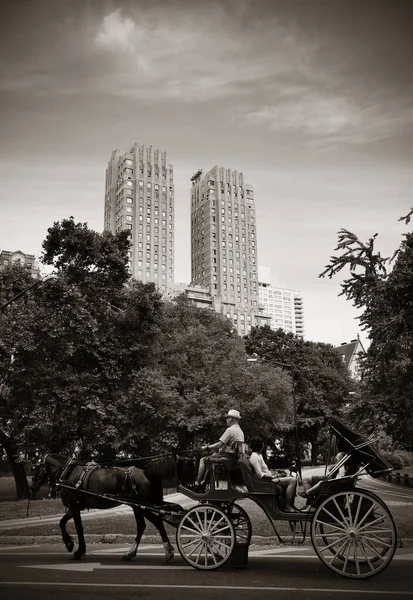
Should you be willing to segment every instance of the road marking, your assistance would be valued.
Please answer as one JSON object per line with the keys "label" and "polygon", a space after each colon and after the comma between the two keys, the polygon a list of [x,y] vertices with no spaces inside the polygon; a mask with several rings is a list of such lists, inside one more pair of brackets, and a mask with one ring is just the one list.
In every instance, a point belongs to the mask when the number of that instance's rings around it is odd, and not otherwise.
{"label": "road marking", "polygon": [[19,546],[0,546],[0,551],[5,551],[17,549],[18,549],[37,548],[41,546],[37,544],[36,545],[32,544],[31,545]]}
{"label": "road marking", "polygon": [[[256,556],[269,556],[282,555],[286,553],[293,553],[303,551],[303,547],[296,547],[294,548],[277,548],[273,549],[269,548],[261,550],[253,550],[249,552],[249,557]],[[308,547],[308,552],[313,552],[312,548]]]}
{"label": "road marking", "polygon": [[52,582],[48,581],[44,582],[34,581],[35,582],[7,581],[3,581],[0,585],[5,586],[42,586],[55,587],[60,586],[84,588],[96,587],[99,588],[123,588],[146,589],[177,589],[184,590],[188,589],[205,590],[227,590],[231,591],[235,590],[246,591],[299,592],[331,594],[342,593],[348,596],[352,594],[358,595],[367,594],[373,596],[385,595],[392,596],[407,596],[411,598],[411,591],[392,591],[365,589],[318,588],[294,587],[251,586],[217,585],[198,585],[176,584],[152,584],[108,583],[76,583]]}
{"label": "road marking", "polygon": [[[114,548],[98,550],[88,553],[94,555],[117,554],[126,552],[130,550],[132,543],[131,545],[119,548]],[[145,545],[144,550],[140,551],[138,547],[138,554],[142,554],[146,552],[146,550],[158,549],[164,552],[164,549],[162,545]]]}
{"label": "road marking", "polygon": [[20,565],[20,567],[25,568],[71,571],[84,572],[92,572],[97,569],[110,570],[118,569],[119,570],[131,569],[138,570],[168,570],[172,571],[179,570],[193,570],[193,568],[189,566],[159,565],[138,565],[134,564],[122,565],[113,564],[107,565],[103,565],[100,563],[88,563],[84,562],[84,563],[59,564],[47,565]]}

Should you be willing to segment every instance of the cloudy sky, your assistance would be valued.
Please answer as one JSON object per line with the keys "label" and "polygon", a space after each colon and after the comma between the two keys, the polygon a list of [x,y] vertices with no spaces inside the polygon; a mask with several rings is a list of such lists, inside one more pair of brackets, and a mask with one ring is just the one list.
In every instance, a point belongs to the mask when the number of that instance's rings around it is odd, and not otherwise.
{"label": "cloudy sky", "polygon": [[333,251],[340,227],[348,228],[365,240],[379,231],[378,246],[384,254],[391,254],[400,242],[404,229],[397,219],[411,209],[413,182],[413,3],[409,0],[227,0],[216,1],[174,0],[2,0],[0,16],[0,248],[39,254],[49,225],[71,215],[100,232],[103,227],[105,169],[113,148],[127,150],[136,142],[166,150],[176,172],[176,281],[190,281],[190,233],[189,202],[190,176],[199,168],[208,169],[217,164],[242,171],[255,189],[259,262],[271,267],[273,283],[303,291],[307,338],[337,344],[355,337],[359,331],[355,310],[341,297],[338,279],[331,281],[317,278]]}

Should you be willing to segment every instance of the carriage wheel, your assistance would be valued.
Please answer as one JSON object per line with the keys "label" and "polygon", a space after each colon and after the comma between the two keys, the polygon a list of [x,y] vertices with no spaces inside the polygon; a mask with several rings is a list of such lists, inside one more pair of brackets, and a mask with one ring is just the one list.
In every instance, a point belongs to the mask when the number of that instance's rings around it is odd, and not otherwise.
{"label": "carriage wheel", "polygon": [[345,577],[358,579],[371,577],[386,568],[393,558],[397,543],[396,529],[390,512],[382,500],[372,493],[355,489],[350,491],[337,493],[325,499],[316,510],[313,517],[311,527],[311,538],[313,546],[319,558],[327,567]]}
{"label": "carriage wheel", "polygon": [[245,545],[249,545],[251,539],[252,533],[252,527],[251,522],[247,513],[242,507],[236,504],[232,504],[227,512],[235,531],[236,540],[237,544]]}
{"label": "carriage wheel", "polygon": [[235,544],[235,531],[229,516],[221,509],[215,506],[207,504],[202,504],[191,509],[184,515],[179,524],[176,535],[177,545],[180,553],[186,562],[197,569],[208,570],[216,569],[225,564],[230,557]]}

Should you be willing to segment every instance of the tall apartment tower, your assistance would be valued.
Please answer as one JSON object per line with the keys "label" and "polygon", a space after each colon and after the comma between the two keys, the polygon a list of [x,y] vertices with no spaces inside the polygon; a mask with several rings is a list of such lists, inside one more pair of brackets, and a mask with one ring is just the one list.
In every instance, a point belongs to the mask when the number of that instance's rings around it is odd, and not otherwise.
{"label": "tall apartment tower", "polygon": [[150,281],[155,283],[164,291],[174,280],[174,193],[173,166],[167,162],[167,153],[148,147],[140,146],[135,143],[129,152],[122,153],[118,150],[113,150],[106,172],[105,201],[105,213],[104,217],[105,229],[115,233],[125,229],[130,229],[133,244],[129,254],[129,267],[132,277],[146,282]]}
{"label": "tall apartment tower", "polygon": [[275,286],[271,285],[270,268],[259,265],[259,304],[262,311],[271,318],[270,327],[275,330],[280,328],[284,330],[295,334],[300,337],[304,337],[304,320],[303,301],[301,293],[295,290]]}
{"label": "tall apartment tower", "polygon": [[216,165],[205,174],[200,170],[192,176],[191,203],[191,283],[208,289],[214,300],[214,309],[233,320],[240,335],[246,334],[256,322],[256,315],[258,311],[258,292],[256,222],[253,187],[245,183],[243,173]]}

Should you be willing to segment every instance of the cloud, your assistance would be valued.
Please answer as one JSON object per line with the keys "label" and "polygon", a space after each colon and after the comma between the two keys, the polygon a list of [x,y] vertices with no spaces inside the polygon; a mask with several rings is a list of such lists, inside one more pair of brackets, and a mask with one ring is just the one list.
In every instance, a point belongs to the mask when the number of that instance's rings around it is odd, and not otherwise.
{"label": "cloud", "polygon": [[[118,10],[104,17],[94,39],[95,50],[106,54],[112,76],[119,81],[120,74],[127,73],[128,85],[121,88],[113,86],[112,92],[121,95],[128,95],[136,98],[149,96],[171,98],[187,102],[208,100],[256,93],[258,84],[281,73],[299,67],[303,52],[297,40],[275,19],[270,18],[258,28],[250,27],[246,33],[233,14],[220,5],[213,3],[195,13],[174,8],[167,13],[142,11],[135,20],[125,16]],[[268,49],[275,41],[278,52],[269,53]]]}
{"label": "cloud", "polygon": [[326,97],[316,92],[303,94],[299,93],[291,93],[287,95],[285,91],[280,94],[277,102],[273,105],[264,107],[238,115],[250,125],[266,125],[275,130],[290,130],[303,131],[312,135],[331,135],[341,131],[347,127],[357,125],[361,117],[348,101],[338,97]]}
{"label": "cloud", "polygon": [[306,84],[283,87],[273,86],[270,102],[260,106],[239,108],[232,120],[251,127],[265,127],[278,132],[295,132],[301,134],[305,142],[315,146],[329,146],[341,143],[356,144],[368,143],[402,134],[413,127],[413,108],[409,100],[411,95],[403,91],[396,94],[391,88],[384,94],[382,89],[371,89],[331,76],[327,85],[325,74],[315,72]]}
{"label": "cloud", "polygon": [[122,49],[131,51],[135,40],[138,34],[136,25],[132,19],[122,17],[120,9],[104,17],[103,21],[95,38],[96,44],[106,48]]}

